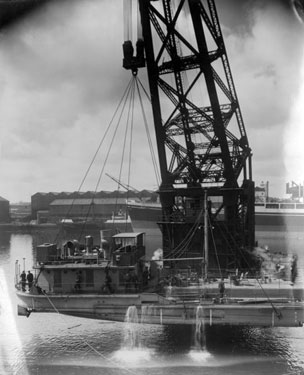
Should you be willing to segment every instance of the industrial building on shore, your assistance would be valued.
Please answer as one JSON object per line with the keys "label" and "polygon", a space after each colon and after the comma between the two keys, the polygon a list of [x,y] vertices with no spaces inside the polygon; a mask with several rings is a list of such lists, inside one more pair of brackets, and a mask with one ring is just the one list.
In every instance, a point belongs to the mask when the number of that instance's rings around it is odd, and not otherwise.
{"label": "industrial building on shore", "polygon": [[37,220],[37,224],[48,223],[57,223],[65,219],[70,219],[74,221],[89,220],[99,220],[110,219],[114,215],[126,212],[126,203],[127,199],[133,198],[144,199],[156,199],[157,195],[155,192],[143,191],[138,193],[132,192],[123,192],[119,191],[109,192],[103,191],[95,193],[90,191],[86,192],[54,192],[44,193],[38,192],[31,197],[31,220]]}
{"label": "industrial building on shore", "polygon": [[0,223],[8,223],[10,220],[10,204],[8,200],[2,197],[0,197]]}
{"label": "industrial building on shore", "polygon": [[[106,191],[94,192],[90,191],[84,192],[37,192],[31,196],[31,202],[23,203],[15,203],[11,204],[7,199],[0,197],[0,223],[19,222],[28,222],[33,221],[39,224],[48,223],[58,223],[66,219],[74,221],[91,220],[106,220],[117,214],[126,212],[127,200],[133,200],[139,202],[156,202],[159,198],[157,192],[148,190],[136,191],[118,191]],[[259,204],[264,204],[270,201],[272,202],[281,201],[277,198],[271,198],[269,195],[269,182],[262,182],[260,185],[255,187],[255,201]],[[286,184],[286,194],[290,195],[290,200],[293,201],[303,200],[303,185],[298,185],[293,182]]]}

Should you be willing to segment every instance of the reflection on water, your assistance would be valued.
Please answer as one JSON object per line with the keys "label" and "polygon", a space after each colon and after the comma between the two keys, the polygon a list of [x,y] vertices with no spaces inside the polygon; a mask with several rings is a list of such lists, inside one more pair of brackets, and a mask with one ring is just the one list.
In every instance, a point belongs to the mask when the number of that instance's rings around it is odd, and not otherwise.
{"label": "reflection on water", "polygon": [[23,374],[27,374],[27,369],[20,337],[18,332],[10,299],[10,295],[5,276],[4,271],[0,268],[0,308],[1,328],[0,363],[0,372],[1,374],[22,372]]}
{"label": "reflection on water", "polygon": [[[55,314],[32,314],[29,318],[17,316],[16,311],[17,300],[14,293],[14,274],[15,260],[19,259],[21,268],[30,268],[36,243],[50,242],[54,233],[15,234],[0,232],[0,302],[1,308],[0,375],[34,375],[38,374],[91,375],[141,374],[152,375],[156,374],[173,375],[198,374],[211,375],[254,374],[276,375],[281,374],[299,374],[304,373],[303,349],[304,345],[304,328],[280,328],[266,329],[242,327],[203,327],[200,321],[200,333],[204,332],[203,347],[194,347],[194,337],[195,327],[183,326],[158,326],[135,323],[137,337],[135,341],[141,345],[127,346],[125,324],[84,319]],[[292,252],[299,254],[299,272],[303,272],[304,250],[304,236],[290,236],[279,234],[278,238],[273,235],[271,249],[277,239],[279,251],[283,251],[288,246],[292,247]]]}

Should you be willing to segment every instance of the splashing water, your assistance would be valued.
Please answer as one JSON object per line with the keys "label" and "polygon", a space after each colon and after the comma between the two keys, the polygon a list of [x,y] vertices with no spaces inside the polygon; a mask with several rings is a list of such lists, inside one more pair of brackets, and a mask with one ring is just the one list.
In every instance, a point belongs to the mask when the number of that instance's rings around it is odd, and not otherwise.
{"label": "splashing water", "polygon": [[199,305],[196,310],[196,322],[194,336],[194,346],[191,351],[190,349],[189,356],[190,358],[195,361],[200,362],[204,362],[208,359],[211,358],[211,354],[207,351],[206,346],[206,345],[205,322],[203,306]]}
{"label": "splashing water", "polygon": [[151,323],[154,316],[155,315],[156,315],[154,310],[155,310],[153,306],[149,305],[143,305],[141,309],[141,323]]}
{"label": "splashing water", "polygon": [[150,360],[152,352],[148,349],[144,347],[141,336],[141,325],[139,322],[138,314],[136,306],[129,306],[126,313],[125,318],[124,334],[123,345],[121,349],[114,353],[113,358],[114,359],[130,364],[136,364],[139,362],[146,361]]}
{"label": "splashing water", "polygon": [[138,315],[136,306],[132,305],[134,306],[129,306],[126,313],[125,318],[125,322],[128,323],[138,323]]}
{"label": "splashing water", "polygon": [[204,311],[203,306],[199,305],[197,308],[196,313],[196,324],[194,338],[194,348],[197,349],[205,350],[206,348],[205,330],[205,326]]}
{"label": "splashing water", "polygon": [[192,360],[196,362],[205,362],[211,358],[212,358],[212,356],[208,351],[204,350],[205,351],[199,350],[191,350],[188,355],[191,359]]}
{"label": "splashing water", "polygon": [[140,347],[139,327],[138,326],[138,315],[136,306],[129,306],[126,313],[125,318],[124,340],[124,347],[129,349],[133,349],[139,347]]}
{"label": "splashing water", "polygon": [[146,348],[135,348],[131,349],[123,348],[114,353],[112,357],[112,359],[118,360],[119,362],[128,363],[128,365],[132,364],[136,364],[149,361],[151,359],[152,351]]}

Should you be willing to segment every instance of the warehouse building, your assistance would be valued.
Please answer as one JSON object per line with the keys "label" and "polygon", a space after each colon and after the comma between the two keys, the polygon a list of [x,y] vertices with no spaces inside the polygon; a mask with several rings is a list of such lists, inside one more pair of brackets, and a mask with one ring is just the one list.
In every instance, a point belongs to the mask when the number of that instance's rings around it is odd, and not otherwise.
{"label": "warehouse building", "polygon": [[144,190],[141,192],[106,191],[94,192],[90,191],[84,192],[47,192],[49,193],[38,192],[31,196],[31,219],[35,220],[39,223],[56,222],[66,218],[73,218],[81,220],[95,218],[110,219],[113,213],[118,214],[119,211],[126,212],[126,203],[127,199],[133,199],[137,198],[141,200],[151,199],[157,197],[157,193]]}
{"label": "warehouse building", "polygon": [[50,203],[49,208],[49,222],[58,222],[65,218],[69,218],[74,220],[74,221],[90,219],[110,219],[114,214],[123,213],[126,211],[126,198],[77,198],[73,199],[56,199]]}
{"label": "warehouse building", "polygon": [[51,203],[56,199],[76,198],[79,197],[75,193],[61,192],[50,192],[46,193],[40,192],[38,192],[31,196],[31,213],[32,219],[36,219],[37,217],[37,213],[40,211],[48,211],[50,203]]}
{"label": "warehouse building", "polygon": [[0,222],[2,223],[6,223],[10,222],[10,206],[9,201],[1,197],[0,198]]}
{"label": "warehouse building", "polygon": [[[89,206],[93,199],[101,199],[102,204],[107,206],[103,208],[106,216],[112,211],[118,212],[114,208],[117,204],[122,205],[122,201],[125,206],[126,199],[136,196],[135,194],[115,191],[111,192],[102,191],[98,192],[86,191],[88,192],[47,192],[49,193],[38,192],[31,196],[31,220],[37,220],[39,215],[45,221],[48,211],[53,210],[49,215],[56,216],[56,209],[61,216],[64,212],[64,218],[73,200],[75,205],[75,200],[89,199],[90,201],[78,202],[82,205],[82,209],[78,208],[79,212],[85,211],[88,204]],[[50,205],[57,200],[57,204],[53,204],[51,209]],[[76,209],[74,206],[73,211],[76,217]]]}

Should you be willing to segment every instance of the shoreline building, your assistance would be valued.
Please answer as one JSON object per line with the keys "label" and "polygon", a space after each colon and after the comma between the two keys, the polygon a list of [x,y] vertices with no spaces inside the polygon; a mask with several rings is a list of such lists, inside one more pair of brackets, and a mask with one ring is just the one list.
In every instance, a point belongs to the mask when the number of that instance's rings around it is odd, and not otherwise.
{"label": "shoreline building", "polygon": [[10,204],[8,200],[0,196],[0,222],[2,223],[6,223],[10,222]]}
{"label": "shoreline building", "polygon": [[[111,219],[113,215],[124,213],[126,213],[127,207],[127,199],[137,197],[136,194],[129,192],[111,192],[101,191],[96,193],[90,191],[86,192],[63,192],[35,193],[31,198],[31,220],[37,220],[38,224],[51,222],[52,223],[57,223],[64,219],[72,219],[73,221],[103,219]],[[141,193],[145,195],[146,191]]]}
{"label": "shoreline building", "polygon": [[119,213],[126,213],[126,198],[76,198],[74,199],[57,199],[50,203],[49,208],[49,222],[57,223],[64,219],[71,219],[75,221],[85,220],[89,218],[91,221],[103,219],[111,219],[115,215]]}

